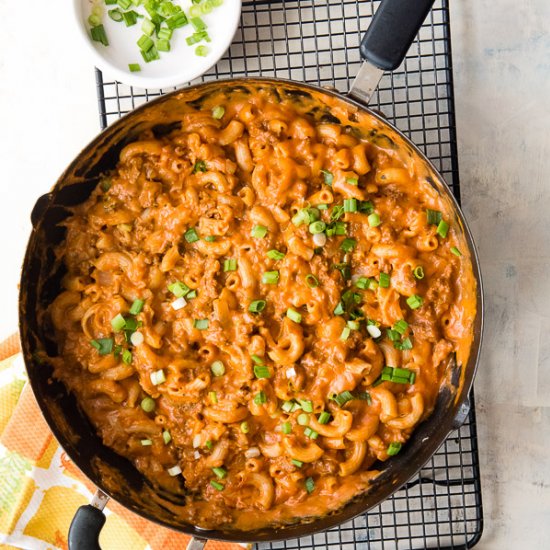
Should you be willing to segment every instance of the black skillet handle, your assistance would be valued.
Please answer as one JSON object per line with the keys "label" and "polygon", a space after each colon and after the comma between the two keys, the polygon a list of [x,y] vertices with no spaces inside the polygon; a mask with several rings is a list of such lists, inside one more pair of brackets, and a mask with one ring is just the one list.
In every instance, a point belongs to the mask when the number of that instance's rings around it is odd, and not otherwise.
{"label": "black skillet handle", "polygon": [[91,505],[84,505],[78,509],[70,525],[68,537],[68,544],[69,550],[101,550],[99,543],[99,536],[102,528],[106,520],[106,518],[102,511]]}
{"label": "black skillet handle", "polygon": [[362,40],[360,48],[361,56],[380,69],[387,71],[392,71],[400,65],[431,8],[435,0],[383,0],[372,20]]}

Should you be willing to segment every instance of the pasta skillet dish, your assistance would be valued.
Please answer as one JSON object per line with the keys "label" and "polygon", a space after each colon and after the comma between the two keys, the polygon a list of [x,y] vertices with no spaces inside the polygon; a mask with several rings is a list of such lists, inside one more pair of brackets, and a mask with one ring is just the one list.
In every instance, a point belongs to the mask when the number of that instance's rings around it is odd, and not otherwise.
{"label": "pasta skillet dish", "polygon": [[47,310],[58,342],[58,356],[50,359],[56,376],[74,394],[105,444],[130,460],[155,488],[180,496],[182,504],[174,507],[181,520],[206,528],[249,530],[317,517],[337,509],[368,488],[381,462],[399,453],[416,426],[431,413],[451,362],[467,363],[476,308],[475,285],[468,251],[451,207],[424,178],[414,161],[395,148],[389,138],[361,123],[360,116],[336,104],[329,114],[315,107],[314,99],[257,86],[228,93],[221,91],[184,106],[180,119],[163,132],[147,131],[122,149],[116,166],[64,223],[67,237],[55,252],[66,268],[62,290]]}

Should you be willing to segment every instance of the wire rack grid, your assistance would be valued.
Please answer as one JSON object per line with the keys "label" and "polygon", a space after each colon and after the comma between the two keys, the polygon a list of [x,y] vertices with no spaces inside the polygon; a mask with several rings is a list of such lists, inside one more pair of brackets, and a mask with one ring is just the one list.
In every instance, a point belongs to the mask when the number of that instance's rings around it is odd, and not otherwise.
{"label": "wire rack grid", "polygon": [[[472,408],[466,423],[447,440],[416,477],[378,507],[346,524],[316,535],[294,540],[256,545],[258,550],[360,549],[366,550],[445,549],[471,549],[481,538],[483,522],[474,402],[471,395]],[[261,0],[244,2],[240,27],[228,52],[213,69],[196,82],[240,76],[275,76],[347,91],[360,65],[359,42],[380,2],[376,0]],[[381,111],[420,147],[444,177],[458,198],[460,194],[456,145],[448,0],[437,0],[401,67],[383,78],[370,106]],[[102,128],[139,105],[170,90],[140,90],[106,79],[100,71],[96,71],[100,122]]]}

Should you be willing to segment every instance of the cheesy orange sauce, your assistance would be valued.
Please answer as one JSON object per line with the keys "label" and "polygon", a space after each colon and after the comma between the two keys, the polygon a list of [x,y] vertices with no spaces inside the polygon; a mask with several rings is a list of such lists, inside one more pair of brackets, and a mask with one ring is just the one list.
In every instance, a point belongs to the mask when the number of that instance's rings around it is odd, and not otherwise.
{"label": "cheesy orange sauce", "polygon": [[54,374],[73,392],[106,445],[132,461],[154,486],[184,497],[185,504],[172,507],[182,520],[206,528],[247,530],[319,517],[340,507],[366,489],[377,472],[374,466],[405,446],[415,427],[430,414],[452,356],[462,365],[468,359],[475,313],[475,284],[467,247],[450,205],[428,184],[414,157],[406,155],[364,118],[335,102],[329,118],[314,98],[258,87],[227,92],[222,90],[181,108],[177,127],[161,138],[149,130],[122,150],[118,164],[66,222],[66,239],[56,252],[67,268],[63,290],[49,307],[60,355],[52,359]]}

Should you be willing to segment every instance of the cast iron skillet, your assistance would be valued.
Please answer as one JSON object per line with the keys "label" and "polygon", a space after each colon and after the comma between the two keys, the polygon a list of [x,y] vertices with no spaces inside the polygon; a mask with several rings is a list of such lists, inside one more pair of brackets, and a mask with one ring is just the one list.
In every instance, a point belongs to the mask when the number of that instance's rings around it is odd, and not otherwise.
{"label": "cast iron skillet", "polygon": [[[469,411],[468,395],[473,381],[480,350],[483,320],[482,288],[477,255],[468,227],[452,193],[434,167],[404,135],[381,117],[365,107],[384,70],[392,70],[399,66],[430,8],[434,0],[383,0],[361,44],[361,54],[365,60],[347,98],[342,98],[338,93],[278,79],[236,79],[198,85],[162,97],[137,109],[112,125],[91,142],[70,165],[51,191],[38,200],[31,215],[33,227],[23,265],[19,306],[21,343],[30,382],[41,410],[52,431],[70,458],[98,488],[92,504],[80,508],[73,521],[69,535],[69,549],[74,550],[99,550],[98,536],[105,519],[101,511],[111,497],[132,511],[150,520],[192,536],[191,547],[201,548],[207,538],[231,541],[273,541],[305,536],[340,524],[376,506],[409,480],[429,459],[451,432],[462,424]],[[249,532],[206,530],[182,522],[169,510],[174,495],[160,495],[164,500],[160,503],[151,498],[152,488],[130,462],[104,446],[91,425],[63,384],[51,378],[52,368],[39,358],[45,354],[55,355],[57,351],[52,329],[40,314],[59,292],[63,269],[55,259],[53,248],[63,240],[65,232],[58,224],[69,215],[67,208],[83,202],[97,184],[100,174],[114,167],[121,149],[146,128],[158,134],[170,132],[176,117],[178,103],[203,96],[212,90],[233,89],[250,85],[276,87],[291,95],[322,95],[332,101],[336,98],[366,115],[381,137],[421,163],[427,181],[450,203],[455,215],[454,223],[462,229],[465,245],[469,250],[477,286],[477,311],[472,349],[468,363],[460,367],[452,364],[447,374],[448,383],[441,389],[433,414],[415,430],[412,437],[399,455],[379,466],[382,471],[369,490],[330,515],[287,527],[267,528]]]}

